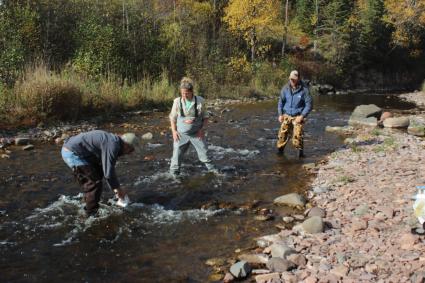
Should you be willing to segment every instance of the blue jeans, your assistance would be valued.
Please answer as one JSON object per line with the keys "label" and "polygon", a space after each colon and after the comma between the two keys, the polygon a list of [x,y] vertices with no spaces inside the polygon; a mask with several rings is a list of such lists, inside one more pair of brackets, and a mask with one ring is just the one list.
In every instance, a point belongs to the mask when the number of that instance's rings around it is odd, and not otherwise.
{"label": "blue jeans", "polygon": [[62,146],[61,154],[64,161],[67,165],[68,167],[72,169],[75,167],[86,165],[89,165],[89,163],[85,160],[81,158],[71,151],[67,150],[63,147]]}

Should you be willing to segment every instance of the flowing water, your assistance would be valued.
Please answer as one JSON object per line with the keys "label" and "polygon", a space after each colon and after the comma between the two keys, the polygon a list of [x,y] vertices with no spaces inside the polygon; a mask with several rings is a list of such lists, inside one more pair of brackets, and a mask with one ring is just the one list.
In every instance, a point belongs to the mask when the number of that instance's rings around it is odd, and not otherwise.
{"label": "flowing water", "polygon": [[[232,257],[235,249],[252,247],[254,237],[278,231],[274,228],[286,211],[271,205],[274,198],[286,193],[306,190],[312,177],[302,168],[302,164],[316,162],[342,144],[342,138],[324,131],[326,126],[345,125],[351,111],[356,105],[373,103],[385,108],[396,109],[408,109],[414,106],[400,101],[395,96],[345,96],[326,96],[314,98],[315,107],[306,124],[305,151],[307,158],[300,160],[295,159],[295,151],[289,146],[284,157],[277,155],[274,147],[278,128],[275,101],[235,105],[215,110],[208,131],[209,150],[213,161],[222,170],[220,175],[208,174],[198,161],[193,150],[189,151],[184,162],[182,179],[175,180],[167,173],[172,149],[171,139],[168,129],[167,113],[155,113],[145,116],[134,116],[103,125],[104,129],[121,133],[136,124],[138,135],[152,130],[155,138],[144,143],[142,154],[135,157],[123,157],[117,164],[118,176],[128,191],[133,204],[124,210],[113,206],[112,193],[105,187],[98,218],[85,218],[78,187],[60,156],[60,145],[37,145],[35,151],[23,151],[15,147],[10,160],[0,160],[0,282],[206,282],[212,269],[203,263],[210,257]],[[274,221],[261,222],[254,219],[254,209],[246,209],[254,200],[259,200],[258,207],[273,209],[276,216]]]}

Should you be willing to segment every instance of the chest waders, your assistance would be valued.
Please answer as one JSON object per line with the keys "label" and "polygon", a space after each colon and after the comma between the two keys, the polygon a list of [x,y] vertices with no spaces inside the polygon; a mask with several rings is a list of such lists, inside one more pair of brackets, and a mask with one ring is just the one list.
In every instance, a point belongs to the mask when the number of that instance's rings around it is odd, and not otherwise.
{"label": "chest waders", "polygon": [[[181,97],[180,100],[180,114],[177,118],[177,130],[180,136],[179,141],[174,141],[173,148],[173,155],[171,159],[170,169],[170,173],[174,175],[178,175],[180,173],[180,169],[182,156],[187,150],[190,144],[192,144],[197,152],[198,158],[201,162],[205,164],[206,168],[210,171],[215,170],[214,166],[209,158],[207,154],[207,146],[205,138],[199,138],[196,134],[202,129],[203,123],[203,118],[199,114],[197,107],[197,98],[198,97],[194,96],[195,101],[194,106],[194,117],[186,117],[183,110],[183,105]],[[185,122],[187,120],[192,120],[193,122],[189,124]]]}
{"label": "chest waders", "polygon": [[[183,105],[181,97],[180,100],[180,114],[178,118],[177,116],[177,130],[180,134],[187,135],[194,135],[202,128],[203,124],[203,120],[199,115],[197,105],[197,98],[198,97],[194,96],[195,102],[194,106],[195,112],[195,117],[186,117],[183,110]],[[186,123],[185,121],[189,119],[191,119],[194,121],[190,124]]]}

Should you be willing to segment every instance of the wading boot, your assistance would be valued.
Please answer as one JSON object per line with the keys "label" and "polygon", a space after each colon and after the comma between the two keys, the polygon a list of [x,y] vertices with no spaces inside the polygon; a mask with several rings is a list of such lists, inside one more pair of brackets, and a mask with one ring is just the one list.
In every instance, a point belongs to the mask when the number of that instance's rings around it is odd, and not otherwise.
{"label": "wading boot", "polygon": [[305,156],[303,150],[304,149],[299,149],[297,155],[299,159],[302,158],[306,157]]}

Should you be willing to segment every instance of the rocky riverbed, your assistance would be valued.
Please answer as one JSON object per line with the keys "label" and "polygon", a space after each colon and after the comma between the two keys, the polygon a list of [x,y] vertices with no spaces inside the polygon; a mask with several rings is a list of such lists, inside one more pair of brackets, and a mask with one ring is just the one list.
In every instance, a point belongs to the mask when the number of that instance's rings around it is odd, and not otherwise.
{"label": "rocky riverbed", "polygon": [[[411,232],[420,225],[414,214],[412,197],[416,194],[416,187],[425,185],[425,140],[401,130],[387,128],[365,127],[350,128],[342,134],[350,135],[344,147],[334,152],[315,167],[308,167],[317,173],[310,190],[306,192],[305,197],[293,194],[278,198],[274,202],[285,205],[304,206],[303,215],[289,215],[283,218],[279,233],[256,239],[257,248],[238,255],[238,262],[232,266],[223,281],[228,283],[251,273],[246,282],[415,282],[425,282],[425,237]],[[420,104],[425,102],[425,96],[420,92],[404,95],[407,100]]]}

